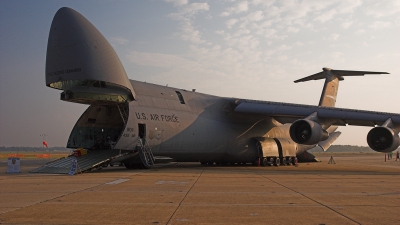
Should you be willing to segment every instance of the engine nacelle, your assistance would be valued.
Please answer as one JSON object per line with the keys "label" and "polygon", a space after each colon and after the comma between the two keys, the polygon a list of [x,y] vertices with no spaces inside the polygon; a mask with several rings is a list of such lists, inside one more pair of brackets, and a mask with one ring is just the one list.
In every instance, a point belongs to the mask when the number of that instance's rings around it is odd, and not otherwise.
{"label": "engine nacelle", "polygon": [[397,149],[400,145],[400,139],[398,133],[393,130],[393,129],[387,127],[379,126],[381,127],[376,127],[370,130],[367,136],[367,142],[370,148],[378,152],[381,152],[385,153],[390,152]]}
{"label": "engine nacelle", "polygon": [[290,136],[294,142],[295,142],[299,144],[309,145],[313,145],[325,140],[329,137],[329,136],[328,132],[323,129],[320,124],[317,123],[313,121],[306,119],[300,119],[302,120],[297,120],[291,125],[290,130]]}

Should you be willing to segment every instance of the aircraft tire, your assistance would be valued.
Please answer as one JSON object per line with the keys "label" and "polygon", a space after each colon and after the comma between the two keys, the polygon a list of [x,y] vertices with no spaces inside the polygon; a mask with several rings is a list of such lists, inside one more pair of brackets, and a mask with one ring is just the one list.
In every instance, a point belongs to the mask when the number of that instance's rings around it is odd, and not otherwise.
{"label": "aircraft tire", "polygon": [[283,157],[282,160],[282,165],[287,165],[286,157]]}
{"label": "aircraft tire", "polygon": [[263,158],[262,161],[262,166],[268,166],[269,164],[269,163],[267,158]]}
{"label": "aircraft tire", "polygon": [[276,157],[274,165],[278,167],[280,164],[280,158],[278,157]]}
{"label": "aircraft tire", "polygon": [[295,157],[290,157],[290,163],[291,165],[295,165]]}
{"label": "aircraft tire", "polygon": [[286,159],[287,165],[291,165],[291,157],[287,157],[287,161]]}
{"label": "aircraft tire", "polygon": [[269,158],[269,164],[270,166],[274,165],[274,157],[270,157],[272,158]]}

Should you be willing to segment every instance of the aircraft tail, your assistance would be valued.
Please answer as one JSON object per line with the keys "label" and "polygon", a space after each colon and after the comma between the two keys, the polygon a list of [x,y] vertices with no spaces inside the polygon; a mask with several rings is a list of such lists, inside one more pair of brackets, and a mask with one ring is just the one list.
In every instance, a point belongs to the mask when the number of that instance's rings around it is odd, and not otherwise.
{"label": "aircraft tail", "polygon": [[363,76],[366,74],[390,74],[386,72],[357,71],[343,70],[335,70],[328,68],[323,68],[323,71],[294,81],[295,83],[308,81],[313,80],[325,79],[324,85],[319,102],[319,106],[335,107],[336,99],[339,85],[339,81],[344,80],[343,76]]}

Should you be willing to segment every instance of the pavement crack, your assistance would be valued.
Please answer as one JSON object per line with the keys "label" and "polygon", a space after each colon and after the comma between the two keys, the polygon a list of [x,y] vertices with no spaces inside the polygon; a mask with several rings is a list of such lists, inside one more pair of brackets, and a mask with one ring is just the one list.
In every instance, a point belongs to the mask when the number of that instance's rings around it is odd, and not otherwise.
{"label": "pavement crack", "polygon": [[186,193],[182,199],[179,203],[177,207],[167,222],[166,225],[170,223],[171,219],[173,218],[177,211],[180,207],[182,203],[185,199],[191,190],[195,185],[201,176],[204,171],[205,168],[203,166],[203,168],[199,174],[195,181]]}
{"label": "pavement crack", "polygon": [[45,203],[51,201],[76,193],[90,189],[96,187],[103,185],[103,182],[102,184],[98,184],[93,186],[78,190],[57,196],[38,202],[34,202],[36,203],[26,205],[21,207],[16,208],[13,210],[2,212],[1,211],[0,216],[1,214],[10,213],[8,212],[19,210],[28,207],[36,205]]}
{"label": "pavement crack", "polygon": [[329,206],[322,203],[302,193],[284,185],[276,181],[275,181],[268,177],[264,175],[257,172],[257,171],[253,171],[258,175],[259,175],[264,178],[276,184],[281,186],[298,194],[320,205],[330,210],[355,223],[361,225],[361,223],[343,214]]}

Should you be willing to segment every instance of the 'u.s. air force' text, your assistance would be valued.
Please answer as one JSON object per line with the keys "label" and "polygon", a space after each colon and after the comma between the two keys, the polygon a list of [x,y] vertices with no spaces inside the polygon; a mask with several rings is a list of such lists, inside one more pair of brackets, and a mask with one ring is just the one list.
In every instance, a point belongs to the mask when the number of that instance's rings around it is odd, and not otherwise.
{"label": "'u.s. air force' text", "polygon": [[135,112],[136,116],[137,119],[148,120],[159,121],[174,122],[178,123],[179,121],[178,117],[175,114],[171,115],[166,115],[160,114],[162,115],[156,114],[154,114],[150,113],[150,116],[146,115],[146,113],[143,113]]}

